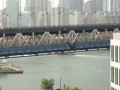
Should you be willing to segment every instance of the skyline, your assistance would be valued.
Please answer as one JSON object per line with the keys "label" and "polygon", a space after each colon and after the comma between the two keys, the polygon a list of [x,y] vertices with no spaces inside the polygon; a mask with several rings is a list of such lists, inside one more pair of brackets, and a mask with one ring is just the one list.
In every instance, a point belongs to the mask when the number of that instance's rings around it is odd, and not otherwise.
{"label": "skyline", "polygon": [[[6,4],[6,0],[1,0],[0,3],[0,10],[4,8],[5,8]],[[54,7],[57,7],[59,3],[59,0],[52,0],[48,0],[51,1],[53,7],[53,1],[54,1]],[[26,0],[25,2],[25,0],[21,0],[22,4],[22,12],[24,9]],[[84,2],[91,1],[89,0],[84,0]],[[19,1],[20,0],[18,0],[18,1]]]}

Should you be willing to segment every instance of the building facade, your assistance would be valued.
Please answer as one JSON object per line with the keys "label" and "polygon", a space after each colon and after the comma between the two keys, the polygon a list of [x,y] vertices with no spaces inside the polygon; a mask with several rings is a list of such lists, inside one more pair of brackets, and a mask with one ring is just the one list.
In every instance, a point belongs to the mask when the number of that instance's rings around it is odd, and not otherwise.
{"label": "building facade", "polygon": [[111,12],[113,12],[117,11],[117,13],[120,9],[120,0],[110,0],[110,4],[111,8],[110,7]]}
{"label": "building facade", "polygon": [[71,10],[81,11],[82,13],[83,9],[83,0],[60,0],[59,7],[63,7],[68,9]]}
{"label": "building facade", "polygon": [[7,1],[7,15],[8,13],[7,18],[7,26],[10,27],[18,27],[19,23],[18,24],[18,19],[19,15],[18,17],[19,7],[19,1],[15,0],[11,0]]}
{"label": "building facade", "polygon": [[92,8],[91,6],[91,11],[93,14],[100,11],[103,11],[103,1],[105,0],[91,0],[91,4]]}
{"label": "building facade", "polygon": [[113,38],[110,43],[110,56],[111,64],[110,62],[111,66],[111,70],[110,68],[111,74],[110,73],[111,80],[110,78],[111,82],[111,90],[120,90],[120,33],[114,33],[113,36]]}

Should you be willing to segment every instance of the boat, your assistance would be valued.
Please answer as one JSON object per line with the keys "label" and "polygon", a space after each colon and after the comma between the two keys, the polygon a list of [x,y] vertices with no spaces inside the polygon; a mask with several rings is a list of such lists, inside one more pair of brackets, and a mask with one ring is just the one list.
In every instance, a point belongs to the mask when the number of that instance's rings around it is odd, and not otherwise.
{"label": "boat", "polygon": [[3,61],[1,61],[0,64],[0,73],[23,73],[23,69],[22,68],[15,65],[9,62]]}

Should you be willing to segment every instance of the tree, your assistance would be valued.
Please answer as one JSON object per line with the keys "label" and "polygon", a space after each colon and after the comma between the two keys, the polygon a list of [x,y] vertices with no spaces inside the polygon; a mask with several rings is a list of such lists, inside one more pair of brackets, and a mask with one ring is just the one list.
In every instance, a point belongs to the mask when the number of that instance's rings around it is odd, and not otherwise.
{"label": "tree", "polygon": [[77,87],[76,87],[71,90],[82,90]]}
{"label": "tree", "polygon": [[53,79],[47,80],[49,79],[42,79],[41,82],[41,90],[53,90],[54,82],[54,80]]}
{"label": "tree", "polygon": [[67,87],[64,83],[63,90],[83,90],[79,88],[78,87],[74,87],[73,89],[68,86]]}

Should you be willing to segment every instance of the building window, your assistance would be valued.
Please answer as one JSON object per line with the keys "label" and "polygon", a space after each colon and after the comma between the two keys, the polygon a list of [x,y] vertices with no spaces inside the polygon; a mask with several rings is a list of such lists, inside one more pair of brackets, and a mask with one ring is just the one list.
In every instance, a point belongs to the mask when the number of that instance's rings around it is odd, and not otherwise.
{"label": "building window", "polygon": [[114,83],[114,67],[111,67],[111,82]]}
{"label": "building window", "polygon": [[118,84],[118,68],[115,68],[115,84],[119,85]]}
{"label": "building window", "polygon": [[111,52],[109,53],[111,53],[110,57],[111,55],[111,60],[114,61],[114,46],[113,45],[109,48],[111,48]]}
{"label": "building window", "polygon": [[118,46],[115,46],[115,62],[118,62]]}

